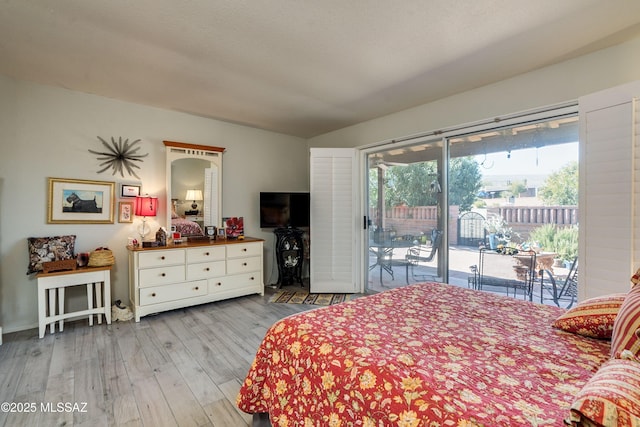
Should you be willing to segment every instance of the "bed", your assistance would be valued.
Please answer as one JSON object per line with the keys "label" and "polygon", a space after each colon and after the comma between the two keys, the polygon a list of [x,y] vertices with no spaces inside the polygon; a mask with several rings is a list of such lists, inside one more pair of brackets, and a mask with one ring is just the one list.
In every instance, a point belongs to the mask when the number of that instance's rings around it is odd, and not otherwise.
{"label": "bed", "polygon": [[202,228],[198,223],[179,217],[172,217],[171,222],[172,227],[175,227],[175,231],[180,232],[182,236],[203,236],[204,232]]}
{"label": "bed", "polygon": [[611,341],[587,337],[555,328],[551,326],[566,310],[479,291],[438,283],[423,283],[409,286],[290,316],[274,324],[265,335],[237,398],[237,407],[250,414],[267,413],[273,426],[387,426],[559,426],[569,417],[570,407],[584,386],[610,357]]}
{"label": "bed", "polygon": [[178,203],[177,199],[172,199],[171,208],[172,208],[171,215],[171,225],[173,231],[180,232],[182,236],[203,236],[204,232],[202,228],[198,223],[189,220],[181,216],[177,213]]}

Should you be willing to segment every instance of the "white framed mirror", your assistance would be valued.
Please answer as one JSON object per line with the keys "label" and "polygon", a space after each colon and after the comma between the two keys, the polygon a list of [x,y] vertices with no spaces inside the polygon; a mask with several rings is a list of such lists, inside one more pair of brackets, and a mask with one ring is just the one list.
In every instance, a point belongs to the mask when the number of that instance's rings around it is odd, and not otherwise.
{"label": "white framed mirror", "polygon": [[179,231],[184,236],[201,236],[205,234],[205,227],[213,225],[217,227],[221,226],[222,180],[222,156],[224,148],[170,141],[163,141],[166,149],[167,223],[167,230]]}

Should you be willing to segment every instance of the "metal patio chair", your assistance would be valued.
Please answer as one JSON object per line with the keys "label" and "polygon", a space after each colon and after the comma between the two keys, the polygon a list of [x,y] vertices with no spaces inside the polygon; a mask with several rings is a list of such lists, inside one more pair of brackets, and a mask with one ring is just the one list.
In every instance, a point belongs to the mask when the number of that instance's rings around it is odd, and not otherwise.
{"label": "metal patio chair", "polygon": [[415,274],[415,267],[419,267],[434,260],[442,241],[442,231],[440,230],[434,229],[431,234],[431,247],[419,245],[413,246],[408,250],[405,258],[407,263],[407,268],[411,267],[411,275],[415,280],[417,276],[423,280],[429,277],[434,277],[434,275],[424,274]]}
{"label": "metal patio chair", "polygon": [[[572,263],[569,271],[566,276],[556,276],[550,271],[546,269],[542,271],[540,283],[541,287],[540,302],[542,303],[546,300],[552,300],[558,307],[563,306],[566,302],[565,308],[570,308],[575,302],[577,298],[578,264],[577,256]],[[549,280],[545,283],[545,277]]]}

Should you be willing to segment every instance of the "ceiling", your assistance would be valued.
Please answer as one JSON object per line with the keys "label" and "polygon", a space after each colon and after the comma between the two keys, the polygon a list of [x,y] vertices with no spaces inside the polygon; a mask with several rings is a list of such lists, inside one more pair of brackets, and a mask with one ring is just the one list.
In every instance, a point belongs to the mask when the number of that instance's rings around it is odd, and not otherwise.
{"label": "ceiling", "polygon": [[404,0],[400,1],[376,0],[107,0],[0,0],[0,74],[19,79],[202,116],[307,138],[462,92],[628,40],[640,34],[640,0]]}

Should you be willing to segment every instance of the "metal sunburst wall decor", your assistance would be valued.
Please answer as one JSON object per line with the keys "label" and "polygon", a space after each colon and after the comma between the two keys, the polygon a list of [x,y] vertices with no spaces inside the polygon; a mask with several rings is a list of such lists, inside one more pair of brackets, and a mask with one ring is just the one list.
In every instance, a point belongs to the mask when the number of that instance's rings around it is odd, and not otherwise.
{"label": "metal sunburst wall decor", "polygon": [[134,146],[141,141],[140,138],[131,142],[127,139],[123,140],[119,136],[117,143],[114,137],[111,137],[111,145],[99,136],[97,137],[108,151],[106,152],[100,152],[88,149],[88,151],[93,154],[99,155],[98,160],[105,160],[98,166],[103,167],[96,173],[101,173],[111,168],[113,169],[112,175],[115,175],[118,171],[123,178],[125,170],[128,174],[140,179],[133,169],[140,169],[140,167],[133,162],[143,162],[142,158],[148,156],[148,154],[136,154],[140,148]]}

